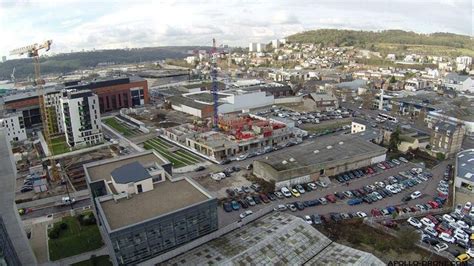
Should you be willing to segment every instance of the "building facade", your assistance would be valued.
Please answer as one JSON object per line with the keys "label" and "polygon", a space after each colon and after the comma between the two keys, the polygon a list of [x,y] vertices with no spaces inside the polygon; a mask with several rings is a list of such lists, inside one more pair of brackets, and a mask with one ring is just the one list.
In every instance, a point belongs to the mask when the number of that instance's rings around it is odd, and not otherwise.
{"label": "building facade", "polygon": [[179,178],[175,179],[171,177],[171,164],[166,159],[151,151],[146,151],[141,153],[109,159],[84,165],[86,179],[94,201],[96,215],[100,223],[100,230],[111,257],[115,265],[134,265],[140,263],[146,264],[149,260],[218,229],[217,214],[217,200],[195,182],[186,178]]}
{"label": "building facade", "polygon": [[22,141],[27,139],[26,129],[22,113],[20,112],[16,112],[18,113],[11,113],[2,118],[0,118],[0,127],[2,127],[6,129],[7,134],[7,138],[10,142],[15,141]]}
{"label": "building facade", "polygon": [[102,128],[100,120],[100,115],[98,101],[98,96],[87,90],[79,91],[70,90],[64,92],[63,96],[60,101],[62,120],[67,142],[70,147],[87,146],[101,143],[103,140]]}
{"label": "building facade", "polygon": [[454,184],[456,188],[461,188],[469,193],[474,194],[474,149],[469,149],[458,153],[456,156],[455,179],[455,184]]}
{"label": "building facade", "polygon": [[461,148],[465,132],[464,128],[460,125],[455,125],[441,121],[434,124],[433,129],[430,140],[431,152],[435,157],[437,153],[441,153],[448,157],[452,156],[461,150]]}

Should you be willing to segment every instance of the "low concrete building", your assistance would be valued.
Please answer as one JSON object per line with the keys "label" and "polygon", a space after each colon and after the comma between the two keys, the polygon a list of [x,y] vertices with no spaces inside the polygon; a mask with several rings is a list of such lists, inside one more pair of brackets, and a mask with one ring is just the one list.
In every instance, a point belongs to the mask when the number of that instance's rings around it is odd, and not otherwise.
{"label": "low concrete building", "polygon": [[470,149],[458,153],[456,157],[455,170],[455,187],[464,189],[470,192],[468,193],[474,194],[474,149]]}
{"label": "low concrete building", "polygon": [[263,178],[269,181],[275,181],[276,187],[291,186],[298,184],[317,180],[323,176],[333,176],[340,173],[378,163],[386,159],[386,149],[354,135],[343,135],[326,138],[324,141],[316,140],[304,145],[304,147],[299,146],[288,148],[286,152],[269,156],[265,158],[253,161],[253,173],[258,177]]}
{"label": "low concrete building", "polygon": [[311,93],[309,94],[303,98],[303,102],[304,106],[310,110],[315,111],[332,111],[338,108],[339,104],[337,98],[331,93]]}
{"label": "low concrete building", "polygon": [[136,154],[109,159],[84,165],[86,178],[95,206],[95,212],[100,222],[100,231],[109,251],[110,256],[115,265],[134,265],[138,263],[144,263],[166,252],[216,230],[218,226],[217,219],[217,200],[195,182],[187,178],[173,179],[171,175],[171,164],[165,159],[153,151],[146,151]]}
{"label": "low concrete building", "polygon": [[371,127],[370,123],[368,121],[358,118],[354,118],[351,124],[351,134],[354,134],[366,131],[367,129]]}

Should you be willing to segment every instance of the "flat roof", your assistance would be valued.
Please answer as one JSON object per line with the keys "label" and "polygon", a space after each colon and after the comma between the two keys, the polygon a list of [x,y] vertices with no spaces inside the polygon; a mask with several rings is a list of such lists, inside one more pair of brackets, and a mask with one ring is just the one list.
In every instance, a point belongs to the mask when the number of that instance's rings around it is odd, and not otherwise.
{"label": "flat roof", "polygon": [[127,226],[142,222],[192,205],[209,200],[209,196],[205,194],[192,184],[186,178],[178,181],[171,181],[165,178],[165,181],[155,184],[153,190],[137,194],[133,194],[128,198],[121,199],[116,202],[112,199],[105,201],[99,203],[108,224],[111,230],[115,230]]}
{"label": "flat roof", "polygon": [[461,178],[474,182],[474,149],[470,149],[458,153],[456,157],[457,162],[456,167],[456,176],[457,178]]}
{"label": "flat roof", "polygon": [[87,164],[84,166],[87,172],[91,182],[101,181],[99,180],[111,181],[111,175],[112,171],[124,165],[135,162],[138,162],[144,165],[147,165],[155,162],[161,165],[168,163],[158,157],[151,151],[147,151],[141,153],[129,155],[130,156],[122,156],[118,158],[114,158],[108,159],[98,162]]}
{"label": "flat roof", "polygon": [[337,244],[332,241],[313,227],[305,222],[300,218],[283,212],[273,212],[231,232],[171,259],[161,264],[164,265],[280,265],[308,265],[321,264],[316,261],[307,263],[327,249],[336,252],[340,247],[340,251],[334,258],[340,258],[339,262],[346,262],[350,264],[366,262],[368,264],[355,264],[359,265],[385,265],[382,261],[371,254]]}
{"label": "flat roof", "polygon": [[385,153],[386,149],[380,146],[353,135],[342,135],[326,138],[322,142],[320,138],[310,142],[301,144],[297,146],[299,148],[285,150],[285,153],[281,153],[268,156],[268,159],[261,159],[256,161],[268,164],[276,170],[281,171],[293,169],[319,164],[329,163],[335,161],[345,160],[356,157],[369,156],[374,154]]}

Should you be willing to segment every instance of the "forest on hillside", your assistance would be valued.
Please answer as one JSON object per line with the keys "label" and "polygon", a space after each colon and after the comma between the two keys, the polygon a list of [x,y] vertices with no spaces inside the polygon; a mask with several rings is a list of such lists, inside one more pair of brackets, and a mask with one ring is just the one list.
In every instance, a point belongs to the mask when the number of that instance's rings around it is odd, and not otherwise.
{"label": "forest on hillside", "polygon": [[468,36],[449,33],[442,33],[422,34],[399,30],[388,30],[376,32],[372,31],[340,30],[334,29],[321,29],[317,30],[307,31],[292,35],[287,37],[290,42],[309,43],[320,43],[326,46],[353,46],[361,48],[370,48],[379,43],[387,43],[413,45],[424,45],[443,46],[457,48],[473,49],[474,45],[474,41]]}
{"label": "forest on hillside", "polygon": [[[60,54],[53,56],[45,56],[41,57],[41,70],[42,74],[64,74],[76,70],[96,67],[100,63],[112,63],[116,64],[133,63],[147,62],[168,59],[184,58],[189,50],[202,49],[208,49],[203,47],[191,46],[179,46],[175,47],[158,47],[144,48],[124,49],[104,50],[85,52],[80,52]],[[14,67],[15,69],[15,77],[18,79],[29,77],[33,77],[33,66],[31,57],[22,59],[10,60],[0,64],[0,80],[9,79]]]}

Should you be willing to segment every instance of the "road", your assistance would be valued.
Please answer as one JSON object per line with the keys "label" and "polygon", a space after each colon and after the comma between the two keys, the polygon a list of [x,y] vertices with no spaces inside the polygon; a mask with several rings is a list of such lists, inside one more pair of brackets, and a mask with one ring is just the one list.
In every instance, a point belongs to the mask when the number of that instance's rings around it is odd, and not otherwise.
{"label": "road", "polygon": [[[24,220],[36,218],[66,211],[70,210],[70,206],[49,206],[38,209],[35,209],[31,212],[21,216],[21,219]],[[89,198],[84,199],[76,201],[73,205],[73,208],[76,209],[86,207],[91,205],[91,202]]]}
{"label": "road", "polygon": [[[437,194],[436,190],[439,180],[441,180],[446,166],[449,162],[445,161],[430,170],[434,176],[429,180],[406,190],[401,193],[383,199],[371,204],[364,203],[356,206],[350,206],[345,202],[348,200],[339,200],[335,203],[330,203],[326,205],[320,205],[313,207],[308,207],[301,211],[294,212],[293,214],[301,217],[317,213],[321,215],[326,215],[332,212],[355,212],[360,211],[365,212],[370,215],[371,208],[384,208],[390,206],[397,206],[402,205],[413,206],[420,203],[425,203],[433,198]],[[319,188],[315,191],[307,192],[298,198],[290,198],[278,200],[265,204],[261,204],[248,208],[249,210],[256,211],[271,204],[275,207],[279,204],[285,204],[297,201],[304,201],[317,199],[336,192],[342,192],[348,190],[357,189],[363,186],[371,184],[377,181],[384,181],[389,176],[398,174],[398,172],[413,168],[415,165],[411,163],[407,163],[379,173],[369,177],[365,177],[351,181],[347,187],[345,184],[339,184],[336,180],[326,189]],[[220,205],[218,209],[219,225],[220,228],[239,219],[239,215],[243,210],[226,213]],[[416,190],[422,191],[422,197],[409,201],[408,205],[400,200],[405,196]]]}

